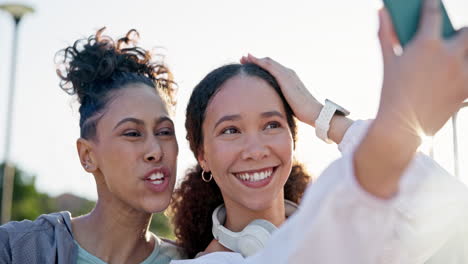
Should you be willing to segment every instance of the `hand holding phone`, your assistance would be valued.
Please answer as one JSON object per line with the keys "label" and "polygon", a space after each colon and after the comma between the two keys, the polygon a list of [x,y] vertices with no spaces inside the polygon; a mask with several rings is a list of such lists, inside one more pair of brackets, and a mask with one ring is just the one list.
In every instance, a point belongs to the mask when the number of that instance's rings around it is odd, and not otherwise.
{"label": "hand holding phone", "polygon": [[[418,29],[419,25],[421,11],[422,1],[424,0],[383,0],[386,7],[390,14],[395,30],[400,42],[401,46],[404,47],[407,43],[411,41]],[[452,36],[456,32],[452,25],[442,1],[440,1],[441,5],[443,24],[441,35],[445,38]]]}

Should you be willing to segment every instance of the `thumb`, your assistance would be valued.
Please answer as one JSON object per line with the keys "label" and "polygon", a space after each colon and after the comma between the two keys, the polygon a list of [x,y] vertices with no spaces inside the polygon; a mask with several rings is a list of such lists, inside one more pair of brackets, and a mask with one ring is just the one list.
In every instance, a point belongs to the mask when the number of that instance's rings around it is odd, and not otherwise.
{"label": "thumb", "polygon": [[388,11],[384,8],[379,10],[379,30],[378,34],[381,47],[382,55],[383,56],[384,66],[392,61],[396,56],[393,48],[399,43],[396,36]]}

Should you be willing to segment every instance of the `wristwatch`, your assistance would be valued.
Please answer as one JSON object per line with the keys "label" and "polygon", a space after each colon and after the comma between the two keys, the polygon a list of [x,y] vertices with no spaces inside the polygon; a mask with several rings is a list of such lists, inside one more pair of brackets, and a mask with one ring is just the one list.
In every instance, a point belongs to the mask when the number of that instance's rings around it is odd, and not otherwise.
{"label": "wristwatch", "polygon": [[328,99],[326,99],[325,104],[322,109],[318,117],[315,122],[315,129],[317,137],[318,137],[324,141],[329,144],[333,142],[328,138],[328,131],[330,127],[330,122],[332,118],[335,114],[345,116],[349,116],[350,112],[344,108]]}

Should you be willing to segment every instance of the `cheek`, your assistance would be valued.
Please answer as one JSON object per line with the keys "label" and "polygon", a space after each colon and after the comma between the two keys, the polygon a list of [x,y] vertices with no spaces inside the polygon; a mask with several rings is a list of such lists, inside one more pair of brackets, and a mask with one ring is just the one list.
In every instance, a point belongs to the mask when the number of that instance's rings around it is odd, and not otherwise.
{"label": "cheek", "polygon": [[292,137],[290,133],[283,133],[278,135],[271,141],[272,147],[278,155],[280,155],[283,159],[287,159],[292,160],[293,152],[293,141]]}
{"label": "cheek", "polygon": [[229,165],[233,162],[237,156],[237,153],[239,153],[239,146],[238,142],[234,141],[218,141],[214,140],[211,144],[207,144],[205,148],[205,159],[208,165],[212,171],[216,172],[220,170],[226,170]]}
{"label": "cheek", "polygon": [[179,149],[178,148],[178,144],[176,140],[172,140],[168,141],[165,141],[161,143],[163,153],[166,160],[172,164],[177,162],[177,158]]}
{"label": "cheek", "polygon": [[111,171],[116,172],[116,170],[121,171],[125,171],[133,168],[128,168],[139,158],[138,148],[133,147],[129,144],[125,144],[128,142],[103,142],[102,146],[99,152],[101,160],[99,165],[105,174],[106,171]]}

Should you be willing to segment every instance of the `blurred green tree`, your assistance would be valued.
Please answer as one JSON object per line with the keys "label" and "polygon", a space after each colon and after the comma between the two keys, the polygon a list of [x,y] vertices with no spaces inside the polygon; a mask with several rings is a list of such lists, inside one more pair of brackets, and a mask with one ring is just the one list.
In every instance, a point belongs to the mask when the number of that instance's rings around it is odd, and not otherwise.
{"label": "blurred green tree", "polygon": [[[15,168],[14,187],[12,206],[12,220],[34,219],[41,214],[53,212],[56,207],[53,199],[48,196],[48,195],[38,192],[35,187],[35,176],[26,173],[19,168]],[[0,164],[0,183],[3,183],[3,170],[4,164]],[[2,187],[0,187],[0,197],[2,197]]]}
{"label": "blurred green tree", "polygon": [[157,235],[168,239],[175,240],[175,236],[173,232],[173,228],[171,224],[170,223],[170,219],[163,213],[155,213],[157,214],[153,214],[153,216],[150,227],[150,230]]}

